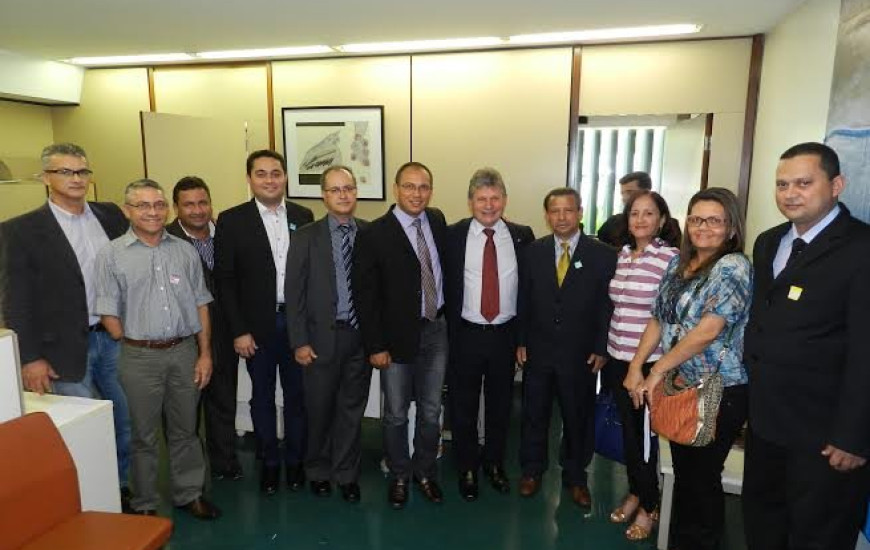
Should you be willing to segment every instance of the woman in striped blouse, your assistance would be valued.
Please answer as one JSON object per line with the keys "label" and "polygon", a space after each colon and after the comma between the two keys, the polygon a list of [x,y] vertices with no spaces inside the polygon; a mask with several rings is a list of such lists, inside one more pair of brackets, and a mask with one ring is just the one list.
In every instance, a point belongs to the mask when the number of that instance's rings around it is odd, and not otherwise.
{"label": "woman in striped blouse", "polygon": [[[679,225],[672,220],[665,200],[657,193],[650,191],[641,191],[632,195],[624,209],[629,242],[619,254],[616,272],[608,290],[614,306],[608,337],[608,352],[611,358],[604,372],[605,383],[611,388],[622,420],[625,457],[630,490],[620,506],[611,513],[610,520],[615,523],[625,523],[635,519],[625,532],[628,540],[642,540],[648,538],[656,519],[659,496],[656,463],[654,456],[646,463],[643,456],[644,434],[643,410],[636,410],[623,382],[636,386],[644,379],[627,381],[628,364],[634,356],[640,339],[649,319],[662,277],[670,260],[679,253],[678,246],[680,235]],[[643,367],[644,377],[662,352],[660,347]]]}

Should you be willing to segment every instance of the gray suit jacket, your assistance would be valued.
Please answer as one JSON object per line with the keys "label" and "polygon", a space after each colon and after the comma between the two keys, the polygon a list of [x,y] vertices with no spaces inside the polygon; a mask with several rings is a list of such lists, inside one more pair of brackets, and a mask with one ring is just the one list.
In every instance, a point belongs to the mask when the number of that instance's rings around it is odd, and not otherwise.
{"label": "gray suit jacket", "polygon": [[[297,230],[291,242],[287,262],[285,297],[289,342],[292,350],[309,344],[318,356],[317,362],[330,362],[334,353],[337,295],[332,247],[327,215],[320,219]],[[368,222],[355,218],[358,239],[360,230],[367,226]]]}

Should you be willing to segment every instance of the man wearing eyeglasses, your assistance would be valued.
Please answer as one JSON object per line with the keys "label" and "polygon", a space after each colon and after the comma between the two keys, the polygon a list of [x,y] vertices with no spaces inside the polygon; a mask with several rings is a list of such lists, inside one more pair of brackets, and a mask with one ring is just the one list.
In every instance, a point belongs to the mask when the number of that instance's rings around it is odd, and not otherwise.
{"label": "man wearing eyeglasses", "polygon": [[120,209],[112,203],[88,202],[87,196],[92,174],[85,151],[76,144],[61,143],[46,146],[41,153],[42,180],[48,188],[50,198],[42,207],[6,222],[2,227],[2,269],[5,286],[3,309],[7,324],[18,334],[24,389],[35,392],[84,397],[101,397],[113,401],[118,469],[123,504],[127,505],[127,476],[129,456],[130,426],[126,397],[118,381],[117,366],[118,344],[108,336],[94,308],[95,288],[94,262],[98,251],[110,241],[124,233],[128,224]]}
{"label": "man wearing eyeglasses", "polygon": [[361,456],[361,421],[367,401],[372,368],[364,358],[354,295],[350,282],[354,245],[358,231],[369,224],[354,217],[357,200],[357,182],[350,168],[336,165],[326,169],[320,177],[321,191],[328,215],[298,230],[290,246],[286,270],[294,277],[285,287],[289,340],[296,362],[303,367],[308,434],[305,468],[312,492],[319,497],[331,495],[331,480],[337,483],[346,502],[355,503],[360,500],[359,480]]}
{"label": "man wearing eyeglasses", "polygon": [[159,451],[157,433],[162,424],[169,454],[171,494],[174,505],[184,509],[198,519],[211,520],[220,516],[220,511],[202,497],[205,469],[202,447],[196,431],[199,393],[210,381],[212,366],[208,305],[213,299],[206,287],[200,257],[191,245],[164,230],[169,206],[160,184],[144,178],[128,184],[125,190],[124,212],[130,221],[130,229],[101,250],[97,256],[95,268],[97,278],[95,308],[108,332],[115,340],[123,340],[120,357],[120,380],[127,394],[132,421],[131,472],[135,490],[131,505],[138,514],[154,515],[160,502],[157,481]]}
{"label": "man wearing eyeglasses", "polygon": [[[441,266],[447,230],[444,216],[440,210],[428,207],[432,194],[432,174],[426,166],[417,162],[408,162],[396,172],[394,192],[396,204],[359,234],[352,281],[364,344],[370,363],[380,370],[385,399],[383,424],[384,444],[390,475],[388,502],[395,509],[404,507],[408,499],[409,482],[412,476],[426,500],[435,503],[442,503],[443,494],[436,480],[440,426],[441,396],[447,361],[447,327],[444,315],[444,297]],[[409,456],[408,437],[408,413],[412,398],[416,404],[416,421],[413,458]]]}

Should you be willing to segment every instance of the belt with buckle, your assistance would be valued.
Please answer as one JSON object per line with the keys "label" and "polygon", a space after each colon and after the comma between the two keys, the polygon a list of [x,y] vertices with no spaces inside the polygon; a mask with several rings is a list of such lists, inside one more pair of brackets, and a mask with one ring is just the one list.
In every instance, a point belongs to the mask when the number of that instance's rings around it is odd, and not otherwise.
{"label": "belt with buckle", "polygon": [[276,313],[283,313],[286,311],[286,307],[285,303],[279,303],[277,304],[276,305]]}
{"label": "belt with buckle", "polygon": [[138,340],[125,337],[123,340],[125,343],[135,347],[153,349],[168,349],[176,346],[182,342],[185,338],[175,338],[164,340]]}
{"label": "belt with buckle", "polygon": [[346,320],[335,320],[334,325],[335,329],[341,329],[356,330],[356,327],[350,321]]}
{"label": "belt with buckle", "polygon": [[437,312],[435,318],[431,320],[425,317],[420,317],[420,321],[424,323],[429,322],[433,322],[443,317],[445,313],[445,307],[442,306]]}
{"label": "belt with buckle", "polygon": [[91,332],[105,332],[107,331],[104,325],[100,322],[90,326],[89,327],[88,331]]}

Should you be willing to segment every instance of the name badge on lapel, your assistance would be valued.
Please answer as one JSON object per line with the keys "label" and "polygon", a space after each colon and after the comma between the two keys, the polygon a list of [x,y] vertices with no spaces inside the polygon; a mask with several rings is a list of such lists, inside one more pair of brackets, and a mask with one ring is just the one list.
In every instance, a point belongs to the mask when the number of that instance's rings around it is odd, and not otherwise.
{"label": "name badge on lapel", "polygon": [[803,288],[798,286],[790,286],[790,288],[787,297],[791,300],[795,301],[799,300],[803,292]]}
{"label": "name badge on lapel", "polygon": [[579,270],[580,269],[583,267],[582,261],[578,259],[578,260],[574,262],[573,266],[574,268]]}
{"label": "name badge on lapel", "polygon": [[296,229],[297,228],[295,223],[289,223],[289,227],[290,231],[295,231]]}

